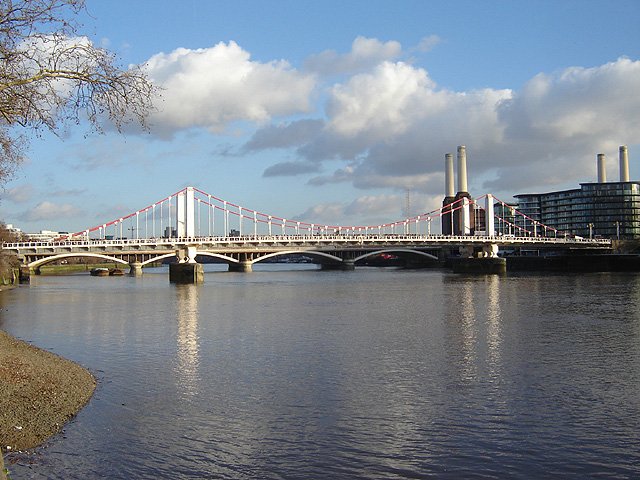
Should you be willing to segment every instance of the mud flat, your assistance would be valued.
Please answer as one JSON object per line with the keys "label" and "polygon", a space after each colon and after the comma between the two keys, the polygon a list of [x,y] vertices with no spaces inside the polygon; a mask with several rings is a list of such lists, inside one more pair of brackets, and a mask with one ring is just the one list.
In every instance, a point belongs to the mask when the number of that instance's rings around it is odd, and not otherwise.
{"label": "mud flat", "polygon": [[29,449],[38,446],[51,436],[60,431],[64,424],[75,415],[90,399],[95,389],[96,381],[89,371],[75,363],[16,339],[0,330],[0,448],[3,452]]}

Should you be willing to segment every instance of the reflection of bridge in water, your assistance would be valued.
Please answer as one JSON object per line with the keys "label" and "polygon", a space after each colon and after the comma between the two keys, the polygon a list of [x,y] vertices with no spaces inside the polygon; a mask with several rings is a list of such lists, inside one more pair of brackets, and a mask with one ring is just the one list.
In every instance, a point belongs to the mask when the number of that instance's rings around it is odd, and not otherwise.
{"label": "reflection of bridge in water", "polygon": [[[468,257],[496,257],[500,249],[516,249],[523,248],[540,250],[607,249],[611,247],[611,240],[576,238],[545,226],[511,209],[509,218],[504,218],[494,212],[495,197],[487,195],[475,200],[463,198],[438,210],[402,220],[376,226],[343,226],[307,223],[259,213],[222,200],[191,187],[187,187],[157,203],[119,219],[49,242],[5,243],[2,248],[18,254],[24,274],[38,273],[39,266],[73,257],[89,257],[128,265],[132,275],[140,275],[144,266],[170,258],[176,258],[175,268],[190,272],[199,270],[198,258],[211,257],[228,264],[231,271],[251,271],[253,265],[283,255],[301,254],[311,257],[325,268],[352,269],[359,260],[386,253],[404,258],[413,263],[441,260],[453,252]],[[447,226],[454,221],[463,225],[451,230],[465,233],[460,235],[446,235],[431,233],[432,224]],[[132,238],[123,238],[124,230],[132,232]],[[514,233],[496,235],[497,231]]]}

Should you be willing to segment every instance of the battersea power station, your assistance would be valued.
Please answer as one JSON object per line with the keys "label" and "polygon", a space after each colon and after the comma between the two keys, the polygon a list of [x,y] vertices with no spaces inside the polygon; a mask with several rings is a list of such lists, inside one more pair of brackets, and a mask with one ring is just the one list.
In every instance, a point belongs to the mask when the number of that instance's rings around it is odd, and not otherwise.
{"label": "battersea power station", "polygon": [[627,145],[619,146],[619,181],[607,181],[606,168],[606,155],[597,153],[597,182],[581,183],[580,188],[544,193],[523,193],[514,195],[516,202],[507,206],[497,203],[490,208],[508,221],[494,225],[485,226],[484,212],[474,212],[474,205],[468,192],[467,181],[466,148],[462,146],[457,147],[457,193],[454,188],[454,164],[453,155],[449,153],[445,155],[445,194],[441,229],[443,234],[466,235],[491,227],[497,235],[516,233],[524,217],[514,214],[516,210],[532,220],[552,228],[537,234],[551,234],[552,229],[564,234],[592,238],[597,237],[615,239],[640,239],[640,182],[629,180],[629,162]]}

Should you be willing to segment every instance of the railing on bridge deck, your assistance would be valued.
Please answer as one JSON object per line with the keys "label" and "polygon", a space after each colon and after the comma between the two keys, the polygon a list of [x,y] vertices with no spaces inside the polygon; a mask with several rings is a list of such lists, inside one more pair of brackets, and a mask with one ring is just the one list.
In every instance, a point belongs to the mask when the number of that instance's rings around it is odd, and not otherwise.
{"label": "railing on bridge deck", "polygon": [[9,242],[1,244],[4,250],[18,250],[22,249],[68,247],[72,246],[85,247],[95,246],[99,247],[154,246],[167,246],[191,244],[238,244],[273,243],[298,243],[321,244],[358,242],[377,243],[402,243],[467,244],[490,243],[501,245],[538,244],[553,245],[611,246],[611,239],[591,239],[568,236],[558,237],[498,235],[490,236],[478,235],[404,234],[352,234],[350,235],[270,235],[216,236],[203,236],[175,238],[158,238],[116,239],[62,240],[46,242]]}

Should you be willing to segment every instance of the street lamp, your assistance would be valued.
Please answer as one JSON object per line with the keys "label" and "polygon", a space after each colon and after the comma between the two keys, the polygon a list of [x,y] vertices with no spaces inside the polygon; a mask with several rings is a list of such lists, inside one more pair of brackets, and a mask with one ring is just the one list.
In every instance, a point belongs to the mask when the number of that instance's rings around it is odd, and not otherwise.
{"label": "street lamp", "polygon": [[593,223],[589,223],[588,225],[589,229],[589,238],[592,239],[593,237],[593,229],[594,225]]}
{"label": "street lamp", "polygon": [[618,241],[620,238],[620,221],[615,221],[616,229],[616,237]]}

